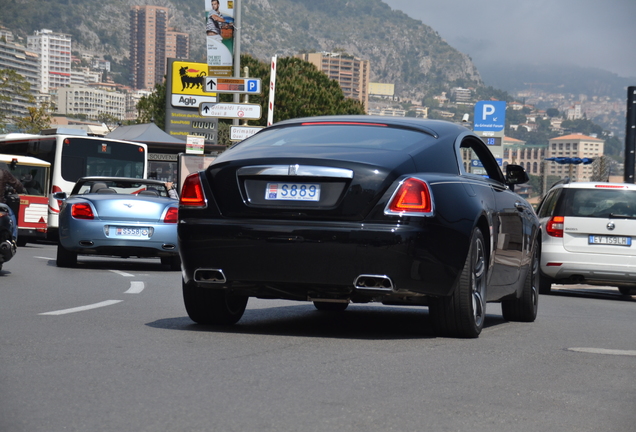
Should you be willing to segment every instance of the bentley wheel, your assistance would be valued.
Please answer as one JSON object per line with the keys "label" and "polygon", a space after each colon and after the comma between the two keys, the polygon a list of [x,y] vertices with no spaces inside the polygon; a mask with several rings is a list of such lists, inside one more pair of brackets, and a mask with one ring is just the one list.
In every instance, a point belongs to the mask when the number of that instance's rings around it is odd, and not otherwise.
{"label": "bentley wheel", "polygon": [[483,235],[477,227],[473,232],[470,242],[470,248],[459,280],[451,296],[434,299],[429,306],[429,311],[435,333],[441,336],[472,338],[478,337],[483,327],[486,315],[487,252]]}
{"label": "bentley wheel", "polygon": [[534,322],[536,318],[538,309],[539,290],[541,277],[539,268],[540,258],[540,247],[537,239],[534,245],[530,267],[525,279],[523,289],[520,298],[516,298],[503,301],[501,306],[503,318],[509,321],[530,322]]}
{"label": "bentley wheel", "polygon": [[318,311],[343,311],[347,309],[349,303],[331,302],[314,301],[313,303],[315,307]]}
{"label": "bentley wheel", "polygon": [[64,248],[61,243],[58,243],[57,250],[56,263],[58,267],[75,267],[77,264],[77,258],[78,254],[70,251]]}
{"label": "bentley wheel", "polygon": [[226,289],[202,288],[192,284],[187,284],[182,281],[183,295],[185,307],[189,317],[198,324],[221,325],[229,325],[234,324],[239,321],[244,313],[248,300],[248,296],[241,296],[229,293]]}

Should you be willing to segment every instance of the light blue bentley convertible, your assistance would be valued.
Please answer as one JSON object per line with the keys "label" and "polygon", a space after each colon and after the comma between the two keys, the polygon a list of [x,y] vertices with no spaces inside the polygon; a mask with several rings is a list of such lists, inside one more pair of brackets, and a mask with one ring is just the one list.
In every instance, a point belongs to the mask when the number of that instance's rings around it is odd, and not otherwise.
{"label": "light blue bentley convertible", "polygon": [[112,177],[83,177],[78,180],[69,197],[63,192],[54,193],[55,198],[64,201],[60,212],[59,223],[59,242],[57,252],[57,267],[76,267],[78,255],[95,255],[127,257],[159,257],[163,265],[173,270],[180,270],[177,236],[178,200],[170,197],[171,193],[163,182],[154,180]]}

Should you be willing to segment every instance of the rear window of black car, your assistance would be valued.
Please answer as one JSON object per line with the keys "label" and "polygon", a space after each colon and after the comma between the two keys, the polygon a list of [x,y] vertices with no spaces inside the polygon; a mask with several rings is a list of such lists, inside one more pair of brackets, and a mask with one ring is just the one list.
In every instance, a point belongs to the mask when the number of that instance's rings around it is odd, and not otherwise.
{"label": "rear window of black car", "polygon": [[431,136],[419,131],[385,126],[345,124],[347,125],[308,125],[277,128],[266,130],[236,145],[242,148],[291,147],[327,146],[385,150],[394,151],[403,151],[412,146],[424,144],[436,140]]}
{"label": "rear window of black car", "polygon": [[590,217],[603,218],[614,216],[619,216],[636,217],[636,191],[604,188],[586,189],[566,188],[562,194],[554,215],[565,216]]}

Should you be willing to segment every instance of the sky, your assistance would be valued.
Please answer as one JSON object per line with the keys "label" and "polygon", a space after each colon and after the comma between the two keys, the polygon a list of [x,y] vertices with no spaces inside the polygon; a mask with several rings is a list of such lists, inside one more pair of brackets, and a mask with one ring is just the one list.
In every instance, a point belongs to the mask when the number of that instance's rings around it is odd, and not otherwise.
{"label": "sky", "polygon": [[612,72],[624,77],[634,77],[636,86],[636,0],[538,0],[530,1],[508,0],[382,0],[393,9],[399,10],[433,28],[454,48],[470,56],[478,68],[500,63],[564,64],[598,68]]}

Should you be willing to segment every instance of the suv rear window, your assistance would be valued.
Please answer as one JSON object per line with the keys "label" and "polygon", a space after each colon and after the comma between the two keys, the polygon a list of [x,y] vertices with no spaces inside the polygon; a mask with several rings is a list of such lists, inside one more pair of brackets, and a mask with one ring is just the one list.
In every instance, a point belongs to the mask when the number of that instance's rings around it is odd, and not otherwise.
{"label": "suv rear window", "polygon": [[605,189],[601,188],[595,189],[586,189],[564,188],[559,201],[553,215],[566,216],[591,217],[603,218],[621,216],[636,217],[636,191],[632,190],[625,190]]}

